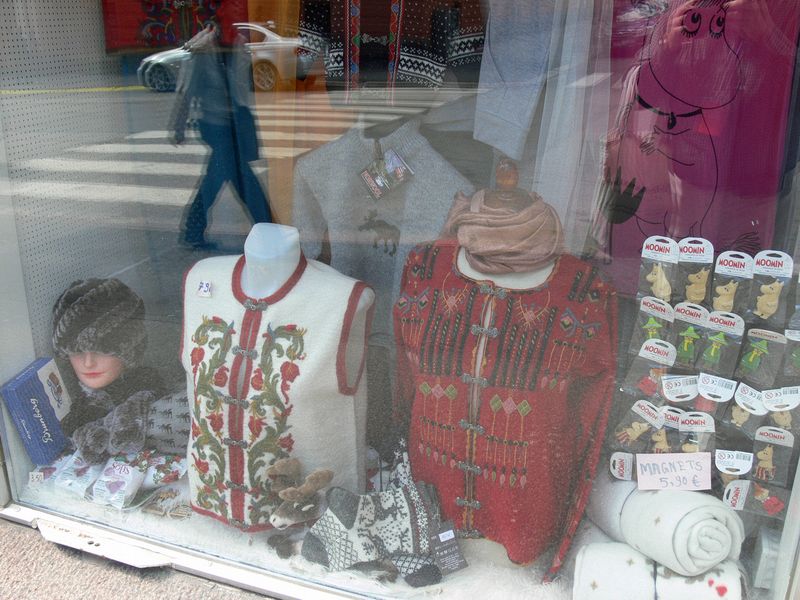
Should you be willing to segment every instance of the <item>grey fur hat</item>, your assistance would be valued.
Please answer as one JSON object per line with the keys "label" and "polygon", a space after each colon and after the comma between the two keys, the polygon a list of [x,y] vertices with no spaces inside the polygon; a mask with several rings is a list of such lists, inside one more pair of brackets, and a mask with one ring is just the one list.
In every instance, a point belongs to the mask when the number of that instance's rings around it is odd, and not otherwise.
{"label": "grey fur hat", "polygon": [[143,358],[147,340],[144,322],[145,312],[143,300],[130,288],[119,280],[114,278],[103,279],[93,278],[74,282],[62,294],[53,307],[53,348],[58,355],[66,358],[70,353],[95,352],[117,356],[129,367],[138,366]]}

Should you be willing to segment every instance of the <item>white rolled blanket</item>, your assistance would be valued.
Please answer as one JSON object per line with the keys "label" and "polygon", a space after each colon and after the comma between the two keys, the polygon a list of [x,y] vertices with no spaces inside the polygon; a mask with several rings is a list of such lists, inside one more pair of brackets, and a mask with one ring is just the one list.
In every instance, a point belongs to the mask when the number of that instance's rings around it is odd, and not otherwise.
{"label": "white rolled blanket", "polygon": [[705,574],[694,577],[684,577],[660,565],[623,543],[594,543],[583,547],[577,555],[572,600],[742,600],[744,594],[740,569],[735,561],[724,561]]}
{"label": "white rolled blanket", "polygon": [[630,482],[618,482],[605,476],[597,477],[587,510],[589,518],[615,540],[626,543],[646,556],[683,576],[694,576],[704,573],[727,559],[738,560],[744,536],[744,528],[740,517],[717,498],[703,493],[687,491],[640,491]]}

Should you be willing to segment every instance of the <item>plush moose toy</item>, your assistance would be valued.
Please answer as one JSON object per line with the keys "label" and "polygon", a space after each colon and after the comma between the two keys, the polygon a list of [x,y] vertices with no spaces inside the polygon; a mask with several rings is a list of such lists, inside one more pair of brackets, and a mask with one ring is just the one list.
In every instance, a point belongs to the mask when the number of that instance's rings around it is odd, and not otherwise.
{"label": "plush moose toy", "polygon": [[[271,513],[270,522],[275,529],[282,531],[293,525],[309,521],[318,517],[322,496],[319,491],[329,485],[333,478],[333,471],[324,469],[316,469],[302,480],[302,465],[298,459],[286,458],[276,461],[266,472],[271,481],[271,489],[284,501]],[[274,535],[267,541],[277,552],[280,557],[286,558],[292,554],[291,542],[288,535]]]}

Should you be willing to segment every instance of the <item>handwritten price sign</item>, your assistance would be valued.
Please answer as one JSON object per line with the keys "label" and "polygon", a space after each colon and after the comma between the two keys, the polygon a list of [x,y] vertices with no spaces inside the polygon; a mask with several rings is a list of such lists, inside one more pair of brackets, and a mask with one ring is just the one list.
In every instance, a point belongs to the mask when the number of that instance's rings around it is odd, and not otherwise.
{"label": "handwritten price sign", "polygon": [[707,452],[697,453],[636,454],[637,477],[637,485],[640,490],[688,490],[692,491],[707,490],[711,488],[711,454]]}

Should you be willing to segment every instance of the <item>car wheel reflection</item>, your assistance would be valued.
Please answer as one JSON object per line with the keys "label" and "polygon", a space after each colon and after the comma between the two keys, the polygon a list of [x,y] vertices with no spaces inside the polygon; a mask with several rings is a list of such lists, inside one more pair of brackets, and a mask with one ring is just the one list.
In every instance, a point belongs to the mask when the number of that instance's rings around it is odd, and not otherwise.
{"label": "car wheel reflection", "polygon": [[166,92],[174,90],[175,84],[171,75],[165,66],[158,65],[154,65],[149,68],[146,73],[147,81],[147,86],[158,92]]}
{"label": "car wheel reflection", "polygon": [[253,82],[256,90],[265,92],[274,91],[277,86],[278,78],[278,74],[276,68],[271,63],[262,61],[254,64],[253,67]]}

